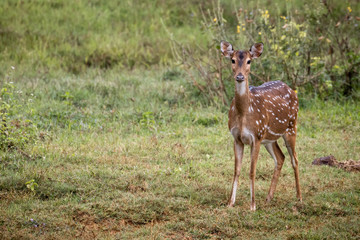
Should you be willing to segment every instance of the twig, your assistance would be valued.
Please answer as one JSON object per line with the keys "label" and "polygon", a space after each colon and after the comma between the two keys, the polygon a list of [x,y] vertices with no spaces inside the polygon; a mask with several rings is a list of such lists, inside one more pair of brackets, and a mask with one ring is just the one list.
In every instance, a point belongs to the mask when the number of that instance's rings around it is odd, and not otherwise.
{"label": "twig", "polygon": [[264,79],[256,74],[251,72],[250,73],[250,74],[260,80],[265,83],[266,81],[267,83],[266,79]]}

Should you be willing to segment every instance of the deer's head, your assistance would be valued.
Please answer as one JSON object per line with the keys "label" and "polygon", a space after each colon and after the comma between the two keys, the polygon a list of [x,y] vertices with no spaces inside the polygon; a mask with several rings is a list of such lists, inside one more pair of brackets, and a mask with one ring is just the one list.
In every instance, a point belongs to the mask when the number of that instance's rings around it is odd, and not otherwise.
{"label": "deer's head", "polygon": [[250,50],[242,51],[233,50],[233,48],[231,44],[225,41],[221,41],[221,51],[223,55],[227,58],[231,59],[232,64],[232,68],[235,80],[240,83],[246,80],[247,81],[249,73],[250,73],[250,67],[252,59],[258,58],[262,53],[263,49],[263,44],[261,43],[256,43],[252,46],[251,46]]}

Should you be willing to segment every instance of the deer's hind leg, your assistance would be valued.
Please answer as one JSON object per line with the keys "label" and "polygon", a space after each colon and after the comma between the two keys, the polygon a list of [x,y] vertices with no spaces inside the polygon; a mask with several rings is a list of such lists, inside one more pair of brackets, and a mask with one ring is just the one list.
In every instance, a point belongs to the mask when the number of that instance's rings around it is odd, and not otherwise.
{"label": "deer's hind leg", "polygon": [[296,138],[296,134],[287,133],[283,135],[283,139],[284,139],[287,149],[291,158],[291,160],[292,166],[294,170],[295,180],[296,189],[297,197],[300,202],[302,202],[302,198],[301,193],[299,179],[299,172],[297,155],[295,150]]}
{"label": "deer's hind leg", "polygon": [[273,198],[276,187],[278,180],[284,161],[285,157],[279,146],[277,142],[275,141],[276,142],[266,144],[265,147],[272,157],[274,159],[275,165],[274,171],[268,195],[266,199],[267,202],[270,202],[272,199]]}

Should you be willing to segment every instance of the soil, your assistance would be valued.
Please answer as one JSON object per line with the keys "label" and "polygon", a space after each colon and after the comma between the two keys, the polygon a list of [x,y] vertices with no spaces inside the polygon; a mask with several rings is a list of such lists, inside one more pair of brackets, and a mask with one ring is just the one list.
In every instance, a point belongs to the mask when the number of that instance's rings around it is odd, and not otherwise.
{"label": "soil", "polygon": [[314,159],[315,160],[311,163],[314,165],[326,165],[343,169],[346,171],[352,172],[356,172],[356,171],[360,172],[360,161],[349,160],[342,162],[337,161],[333,155],[329,155],[329,156],[322,157]]}

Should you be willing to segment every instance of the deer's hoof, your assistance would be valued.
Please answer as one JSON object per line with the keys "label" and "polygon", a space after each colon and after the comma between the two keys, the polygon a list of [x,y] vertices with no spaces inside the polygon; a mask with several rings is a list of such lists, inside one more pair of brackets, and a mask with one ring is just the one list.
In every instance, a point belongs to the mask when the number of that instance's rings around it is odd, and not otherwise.
{"label": "deer's hoof", "polygon": [[234,205],[234,203],[228,203],[227,206],[229,208],[233,207]]}
{"label": "deer's hoof", "polygon": [[256,211],[256,205],[254,204],[255,205],[251,205],[250,210],[252,211]]}

